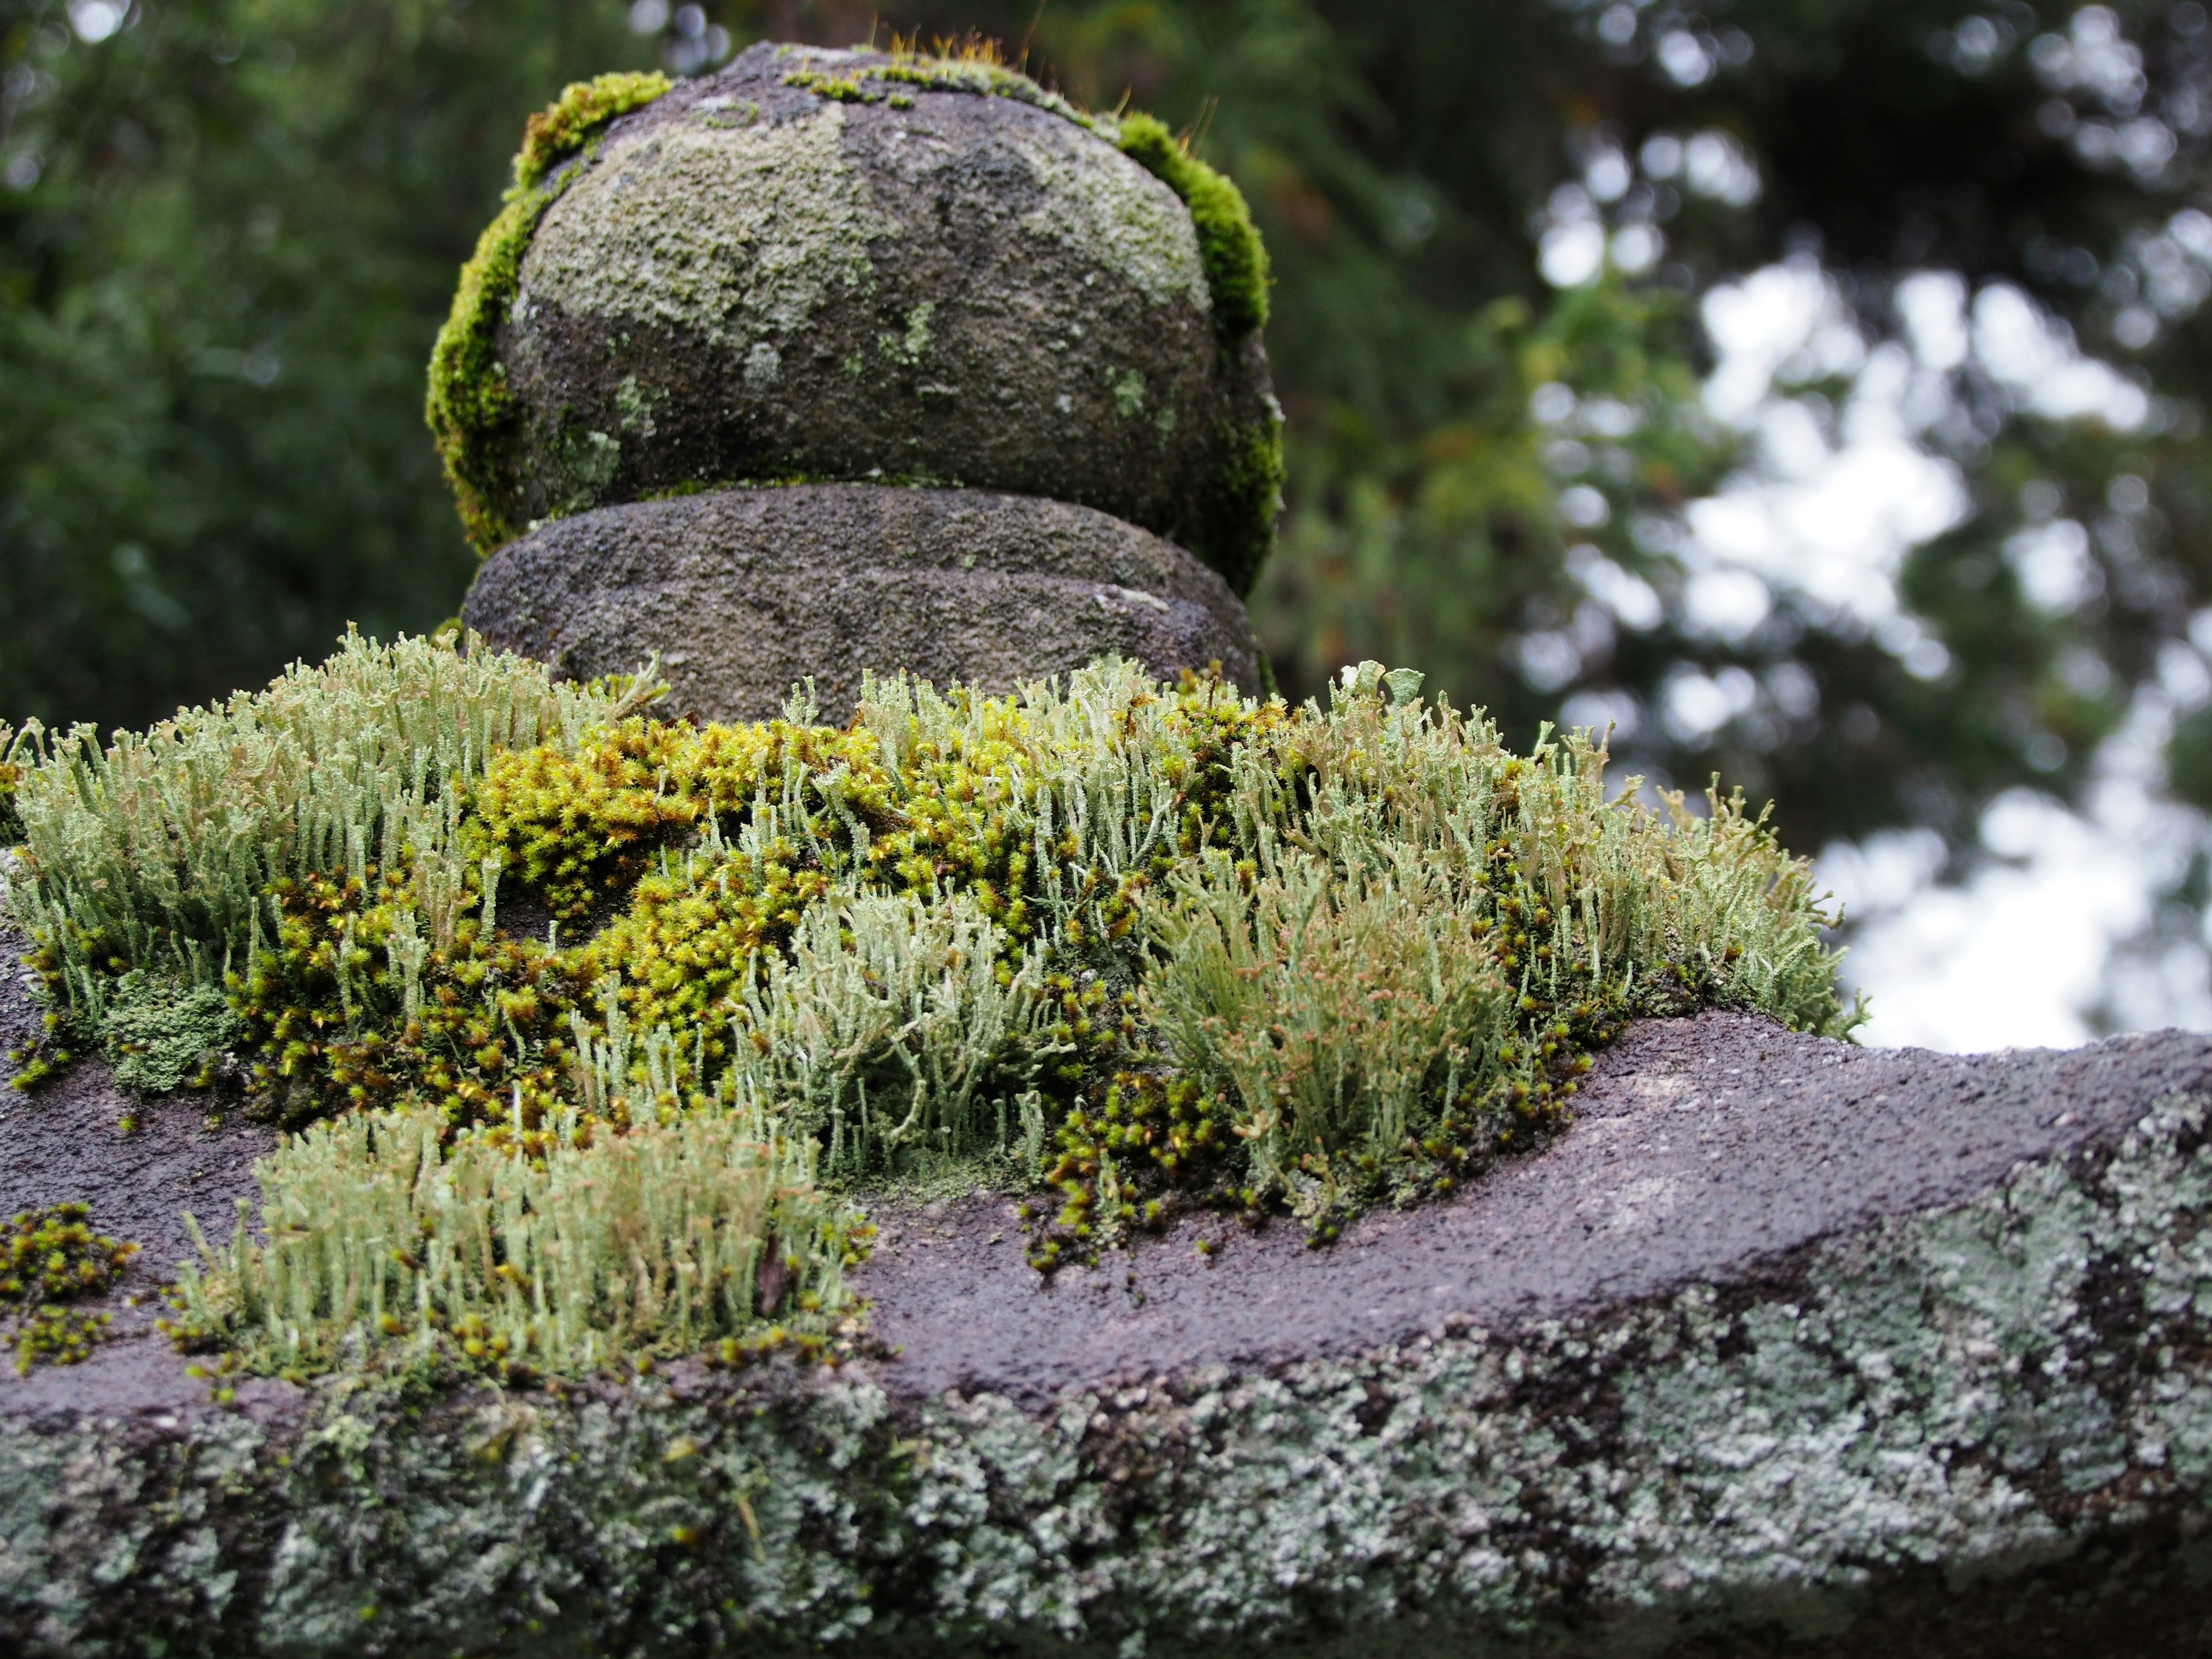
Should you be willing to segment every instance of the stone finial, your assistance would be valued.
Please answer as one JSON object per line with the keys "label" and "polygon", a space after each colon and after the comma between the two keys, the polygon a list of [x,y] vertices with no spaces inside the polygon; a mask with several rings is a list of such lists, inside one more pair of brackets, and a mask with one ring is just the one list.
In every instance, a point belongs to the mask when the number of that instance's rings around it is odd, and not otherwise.
{"label": "stone finial", "polygon": [[542,520],[676,493],[797,481],[927,483],[1038,495],[1107,513],[1186,548],[1244,592],[1271,544],[1279,483],[1279,420],[1259,337],[1267,301],[1265,258],[1235,187],[1188,155],[1149,117],[1091,118],[995,64],[762,45],[728,66],[608,118],[648,90],[616,87],[575,122],[543,121],[578,149],[520,165],[507,212],[484,237],[433,365],[431,413],[479,551],[489,552]]}

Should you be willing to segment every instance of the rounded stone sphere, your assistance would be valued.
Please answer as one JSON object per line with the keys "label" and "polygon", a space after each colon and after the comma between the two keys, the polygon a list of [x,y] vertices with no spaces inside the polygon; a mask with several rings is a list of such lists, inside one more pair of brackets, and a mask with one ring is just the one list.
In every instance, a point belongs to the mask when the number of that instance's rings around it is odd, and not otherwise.
{"label": "rounded stone sphere", "polygon": [[942,686],[955,682],[997,696],[1112,654],[1142,664],[1158,678],[1214,669],[1249,695],[1266,689],[1261,649],[1242,605],[1220,577],[1177,545],[1101,512],[1050,500],[980,490],[831,484],[726,490],[599,508],[546,524],[500,549],[483,567],[464,606],[464,622],[494,647],[539,659],[565,678],[632,672],[652,653],[672,690],[667,713],[723,721],[769,719],[784,707],[797,683],[811,680],[823,714],[839,722],[850,716],[866,673],[910,672]]}
{"label": "rounded stone sphere", "polygon": [[1018,492],[1097,508],[1178,543],[1247,590],[1273,532],[1280,426],[1256,321],[1212,289],[1200,231],[1182,196],[1117,142],[1127,128],[1091,119],[1005,70],[765,45],[621,118],[552,174],[494,340],[503,416],[471,458],[497,543],[537,522],[605,505],[732,484],[875,480]]}

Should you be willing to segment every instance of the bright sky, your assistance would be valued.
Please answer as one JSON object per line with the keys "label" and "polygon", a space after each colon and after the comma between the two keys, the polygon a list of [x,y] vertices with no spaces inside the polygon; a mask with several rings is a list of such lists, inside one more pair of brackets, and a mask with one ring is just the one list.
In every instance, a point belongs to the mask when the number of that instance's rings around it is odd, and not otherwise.
{"label": "bright sky", "polygon": [[[1759,464],[1720,495],[1690,508],[1691,565],[1750,574],[1863,624],[1913,672],[1940,676],[1948,655],[1900,614],[1893,580],[1908,549],[1953,524],[1965,504],[1956,472],[1916,442],[1952,409],[1944,376],[1972,356],[2024,405],[2052,416],[2136,428],[2152,413],[2144,393],[2049,325],[2020,291],[1998,284],[1970,297],[1955,276],[1931,273],[1907,279],[1898,295],[1903,339],[1868,348],[1828,280],[1809,261],[1767,268],[1707,296],[1703,314],[1719,357],[1705,392],[1711,411],[1755,437]],[[2202,817],[2161,798],[2159,751],[2175,714],[2212,696],[2212,672],[2197,649],[2172,647],[2123,730],[2095,759],[2096,781],[2081,811],[2021,790],[1987,808],[1981,838],[1994,861],[1964,888],[1933,884],[1941,848],[1929,832],[1897,832],[1821,851],[1819,872],[1861,924],[1845,973],[1874,1002],[1863,1041],[1959,1050],[2078,1043],[2091,1038],[2090,1008],[2107,997],[2106,1020],[2124,1028],[2179,1024],[2212,1029],[2212,995],[2202,953],[2191,947],[2116,958],[2112,948],[2146,924],[2160,885],[2179,873],[2206,831]],[[2030,599],[2056,611],[2077,601],[2097,578],[2081,525],[2049,520],[2007,547]],[[1856,376],[1831,438],[1808,409],[1776,386],[1814,372]],[[2212,625],[2194,631],[2212,647]]]}

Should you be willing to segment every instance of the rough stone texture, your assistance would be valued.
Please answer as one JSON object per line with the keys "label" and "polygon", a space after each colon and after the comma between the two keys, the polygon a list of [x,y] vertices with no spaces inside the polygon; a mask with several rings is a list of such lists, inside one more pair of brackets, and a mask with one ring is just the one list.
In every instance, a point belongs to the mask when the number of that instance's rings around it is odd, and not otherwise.
{"label": "rough stone texture", "polygon": [[615,124],[591,163],[547,212],[532,244],[499,349],[520,411],[501,507],[516,524],[700,483],[884,477],[1017,491],[1091,506],[1157,532],[1208,557],[1224,471],[1277,416],[1259,337],[1221,344],[1189,216],[1172,191],[1107,142],[1060,115],[1007,97],[912,88],[906,106],[833,100],[786,83],[795,72],[846,73],[871,56],[763,46]]}
{"label": "rough stone texture", "polygon": [[[630,1384],[510,1396],[251,1383],[220,1409],[150,1340],[116,1342],[84,1367],[0,1383],[0,1648],[34,1654],[625,1654],[799,1650],[817,1642],[874,1653],[1863,1656],[1984,1659],[2202,1654],[2212,1642],[2212,1264],[2211,1040],[2170,1034],[2063,1054],[1868,1054],[1719,1015],[1638,1027],[1592,1072],[1575,1128],[1451,1205],[1369,1218],[1331,1251],[1204,1222],[1042,1291],[1029,1278],[1002,1199],[897,1212],[868,1275],[878,1335],[903,1352],[828,1373],[708,1374],[684,1365]],[[1194,1231],[1224,1239],[1210,1266],[1192,1250]]]}
{"label": "rough stone texture", "polygon": [[1032,497],[896,486],[817,485],[734,490],[601,509],[549,525],[499,551],[483,568],[466,601],[464,620],[497,646],[533,656],[578,678],[632,669],[657,649],[678,711],[718,720],[760,719],[781,710],[795,683],[811,675],[824,714],[843,720],[860,690],[862,672],[906,669],[942,685],[954,679],[999,693],[1115,652],[1165,677],[1217,662],[1248,693],[1259,690],[1259,649],[1243,607],[1219,577],[1173,544],[1095,511]]}

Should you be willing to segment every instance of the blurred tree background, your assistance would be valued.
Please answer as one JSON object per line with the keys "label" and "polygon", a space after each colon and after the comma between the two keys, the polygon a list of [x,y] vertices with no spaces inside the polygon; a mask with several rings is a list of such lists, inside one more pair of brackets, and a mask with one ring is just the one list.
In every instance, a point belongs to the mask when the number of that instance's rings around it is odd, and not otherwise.
{"label": "blurred tree background", "polygon": [[2084,805],[2119,775],[2191,836],[2134,950],[2203,958],[2203,821],[2212,784],[2212,447],[2203,419],[2212,384],[2212,27],[2199,0],[2087,5],[2003,0],[933,0],[870,8],[773,0],[3,0],[0,93],[0,715],[142,723],[320,652],[349,618],[373,633],[428,627],[454,611],[471,569],[420,416],[423,364],[459,264],[495,208],[524,116],[570,79],[617,66],[706,70],[750,40],[992,36],[1080,102],[1152,108],[1243,184],[1268,240],[1279,279],[1269,344],[1290,424],[1291,483],[1281,549],[1254,606],[1285,688],[1303,696],[1361,656],[1416,666],[1526,744],[1543,720],[1613,727],[1614,751],[1656,785],[1741,784],[1801,849],[1855,846],[1954,878],[2003,851],[1990,807],[2030,796]]}

